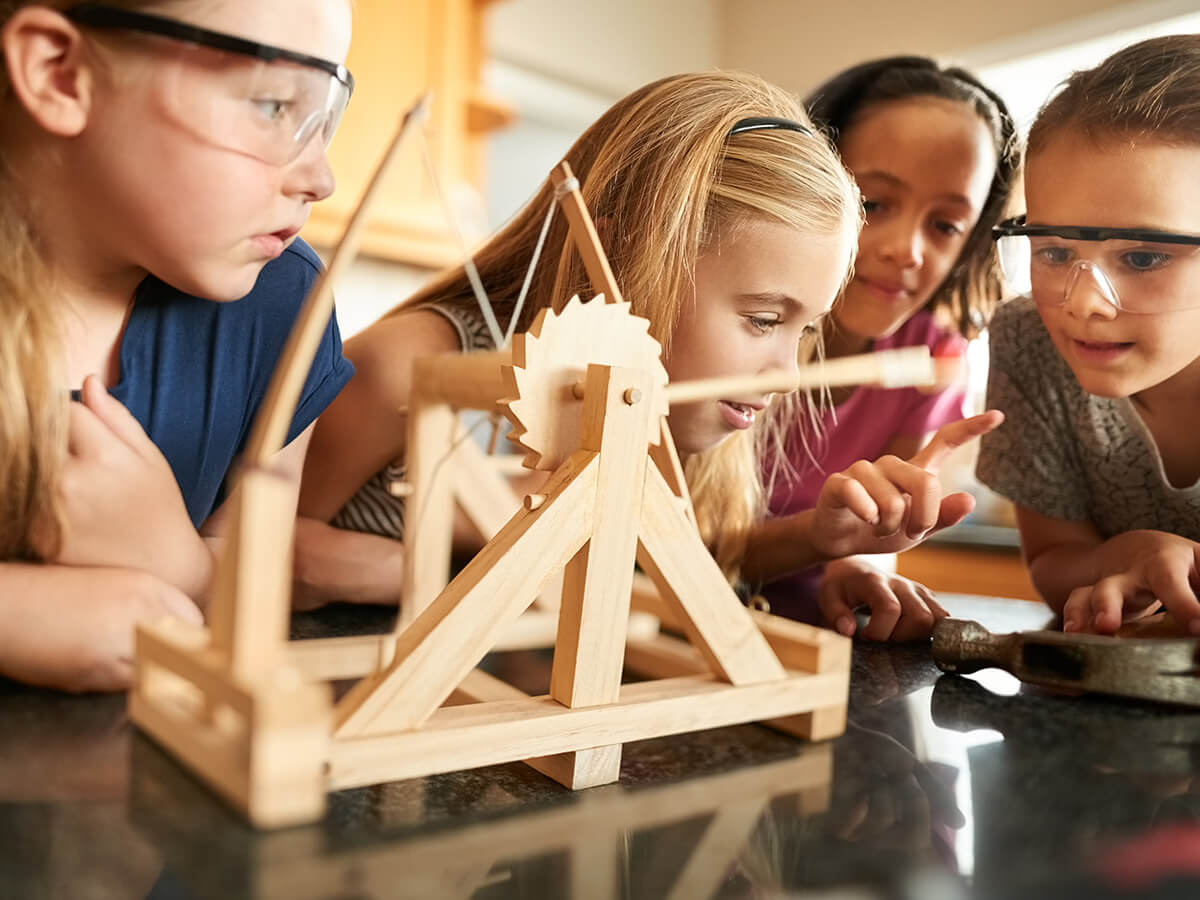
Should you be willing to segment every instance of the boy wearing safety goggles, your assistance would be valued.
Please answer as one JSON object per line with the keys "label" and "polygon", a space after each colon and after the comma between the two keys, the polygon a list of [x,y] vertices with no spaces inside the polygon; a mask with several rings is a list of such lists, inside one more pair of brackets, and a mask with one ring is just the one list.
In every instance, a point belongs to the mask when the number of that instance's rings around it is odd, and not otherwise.
{"label": "boy wearing safety goggles", "polygon": [[1041,111],[1029,135],[1025,189],[1028,214],[994,229],[1001,263],[1014,290],[1028,295],[1004,306],[992,321],[988,405],[1006,412],[1006,426],[983,439],[978,478],[1015,502],[1023,549],[1035,585],[1050,606],[1063,614],[1064,629],[1112,633],[1125,621],[1163,606],[1192,633],[1200,635],[1200,605],[1196,598],[1200,537],[1200,432],[1193,425],[1200,410],[1200,178],[1200,34],[1155,38],[1124,49],[1091,70],[1075,73]]}
{"label": "boy wearing safety goggles", "polygon": [[[320,265],[310,248],[295,239],[313,204],[335,187],[324,151],[353,89],[343,62],[350,41],[350,9],[345,0],[224,0],[212,2],[31,3],[7,0],[0,11],[0,330],[0,675],[71,690],[118,690],[129,684],[134,624],[168,615],[200,622],[214,560],[209,541],[220,536],[221,502],[288,333]],[[276,466],[299,477],[313,421],[351,376],[335,323],[329,322]]]}

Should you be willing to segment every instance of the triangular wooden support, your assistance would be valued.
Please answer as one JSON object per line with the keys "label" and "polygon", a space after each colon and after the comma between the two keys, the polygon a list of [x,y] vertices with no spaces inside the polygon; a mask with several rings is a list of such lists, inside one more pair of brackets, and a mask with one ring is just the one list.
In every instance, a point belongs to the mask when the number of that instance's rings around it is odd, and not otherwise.
{"label": "triangular wooden support", "polygon": [[[528,335],[518,335],[511,361],[502,353],[427,358],[415,366],[409,449],[413,484],[408,526],[416,545],[430,532],[430,574],[413,573],[414,619],[392,635],[286,643],[284,632],[289,604],[291,512],[280,500],[287,485],[266,467],[297,372],[309,364],[300,348],[286,354],[254,445],[256,452],[236,494],[234,534],[217,580],[211,631],[172,624],[140,630],[132,718],[258,825],[271,827],[317,818],[328,790],[522,759],[574,789],[613,781],[619,776],[622,743],[764,718],[805,737],[829,737],[843,729],[849,673],[849,641],[836,635],[762,617],[742,607],[700,538],[666,420],[666,379],[656,343],[620,296],[567,165],[553,176],[590,276],[609,296],[584,304],[574,299],[558,314],[542,311]],[[528,497],[480,552],[447,586],[440,573],[456,482],[434,475],[459,436],[456,408],[491,408],[502,398],[532,464],[552,471],[542,493]],[[481,657],[503,642],[545,585],[563,573],[550,693],[531,698],[474,670]],[[674,623],[696,648],[654,632],[631,639],[631,609]],[[639,684],[621,684],[628,643],[635,663],[667,677]],[[567,383],[554,365],[555,345],[572,348],[569,366],[586,367],[582,381]],[[325,680],[365,676],[333,707]],[[494,503],[481,502],[480,516],[495,528],[504,494],[495,484]],[[296,332],[308,335],[322,304],[309,301]],[[454,693],[476,700],[464,706],[442,706]],[[652,583],[634,574],[635,559]]]}

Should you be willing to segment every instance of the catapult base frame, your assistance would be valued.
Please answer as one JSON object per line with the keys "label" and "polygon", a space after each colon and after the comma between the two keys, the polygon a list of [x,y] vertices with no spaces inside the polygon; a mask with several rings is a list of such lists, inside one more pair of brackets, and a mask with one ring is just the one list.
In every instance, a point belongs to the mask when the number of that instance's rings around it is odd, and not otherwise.
{"label": "catapult base frame", "polygon": [[[521,413],[553,424],[568,413],[579,424],[577,449],[555,464],[543,493],[517,510],[470,563],[393,635],[287,642],[293,530],[286,483],[267,464],[312,356],[289,343],[274,386],[232,503],[232,526],[214,585],[209,629],[168,622],[138,629],[131,716],[136,723],[257,825],[268,828],[313,821],[323,814],[327,791],[520,760],[573,789],[617,781],[624,742],[759,720],[811,740],[835,736],[845,729],[851,643],[840,635],[751,611],[742,606],[700,538],[660,402],[667,385],[660,365],[589,364],[575,391]],[[506,643],[544,586],[562,575],[550,693],[533,698],[475,668],[485,654]],[[601,287],[618,323],[630,320],[577,189],[562,191],[564,210],[594,286]],[[548,311],[514,343],[513,362],[501,370],[510,398],[538,382],[523,349],[552,314]],[[447,383],[470,404],[495,403],[495,373],[476,381],[447,359]],[[344,262],[342,243],[295,329],[309,335],[328,313],[328,281]],[[587,344],[622,359],[624,333],[590,329]],[[684,634],[687,640],[629,628],[634,613],[650,614]],[[568,328],[603,298],[567,304],[556,327]],[[335,705],[329,680],[360,678]],[[439,428],[451,425],[441,404],[421,406]],[[656,679],[622,685],[626,668]],[[574,180],[565,164],[552,176],[562,185]],[[649,577],[634,577],[635,561]]]}

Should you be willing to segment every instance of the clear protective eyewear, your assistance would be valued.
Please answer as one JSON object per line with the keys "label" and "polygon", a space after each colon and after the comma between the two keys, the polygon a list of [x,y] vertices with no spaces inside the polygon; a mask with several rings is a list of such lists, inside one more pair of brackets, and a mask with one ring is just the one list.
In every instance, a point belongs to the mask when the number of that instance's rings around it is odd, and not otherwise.
{"label": "clear protective eyewear", "polygon": [[95,3],[82,3],[66,9],[63,15],[78,25],[100,29],[116,29],[168,39],[174,43],[154,72],[178,120],[212,143],[282,167],[295,160],[318,134],[324,149],[331,141],[354,89],[354,78],[342,64],[159,16]]}
{"label": "clear protective eyewear", "polygon": [[1086,287],[1100,295],[1119,311],[1139,314],[1160,313],[1200,307],[1200,236],[1147,229],[1026,224],[1023,216],[1000,223],[991,230],[1007,287],[1017,295],[1031,295],[1038,304],[1057,306],[1067,302],[1073,293]]}

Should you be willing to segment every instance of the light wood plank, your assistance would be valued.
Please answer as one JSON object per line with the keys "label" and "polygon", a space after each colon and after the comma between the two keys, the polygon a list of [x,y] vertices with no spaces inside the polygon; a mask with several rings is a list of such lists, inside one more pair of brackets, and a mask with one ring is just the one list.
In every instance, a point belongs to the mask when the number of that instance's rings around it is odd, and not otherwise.
{"label": "light wood plank", "polygon": [[407,415],[406,476],[414,487],[405,504],[405,560],[403,593],[395,629],[397,635],[422,613],[447,584],[450,570],[454,513],[453,481],[448,465],[448,451],[459,432],[457,415],[452,407],[444,403],[427,401],[421,391],[416,390]]}
{"label": "light wood plank", "polygon": [[290,616],[296,501],[295,484],[291,479],[264,469],[251,468],[243,472],[233,494],[229,531],[215,571],[208,617],[214,650],[226,659],[232,675],[244,684],[270,674],[282,663]]}
{"label": "light wood plank", "polygon": [[563,192],[564,185],[575,177],[570,165],[564,160],[550,174],[551,181],[561,193],[559,199],[560,205],[568,221],[569,229],[595,292],[604,295],[606,302],[613,303],[625,302],[595,229],[594,224],[578,189]]}
{"label": "light wood plank", "polygon": [[443,708],[429,718],[421,729],[357,738],[336,737],[331,751],[331,788],[339,789],[524,759],[805,712],[844,702],[849,672],[799,676],[738,687],[701,676],[624,685],[620,702],[607,706],[570,709],[547,697]]}
{"label": "light wood plank", "polygon": [[362,735],[370,730],[393,731],[417,726],[429,717],[492,646],[510,622],[523,612],[552,573],[561,568],[583,543],[590,531],[590,498],[594,495],[598,466],[597,454],[580,450],[547,483],[548,501],[536,511],[520,510],[501,532],[478,554],[423,613],[398,636],[395,661],[387,670],[362,680],[341,700],[335,717],[338,736]]}
{"label": "light wood plank", "polygon": [[[581,446],[600,453],[591,538],[567,564],[549,694],[566,706],[588,706],[614,702],[619,697],[637,534],[630,526],[638,514],[646,469],[653,385],[648,374],[630,369],[593,365],[588,367]],[[578,774],[572,774],[569,783],[603,784],[619,778],[620,746],[583,751],[577,755]],[[638,403],[626,402],[633,395],[642,398]]]}
{"label": "light wood plank", "polygon": [[[800,623],[757,610],[746,610],[751,618],[786,669],[799,671],[812,672],[837,671],[849,668],[852,649],[852,640],[830,630]],[[630,608],[653,616],[661,620],[663,626],[676,631],[684,631],[684,621],[679,612],[664,601],[658,589],[647,576],[635,576]]]}
{"label": "light wood plank", "polygon": [[639,531],[638,562],[654,583],[692,641],[702,653],[713,671],[720,673],[732,683],[742,684],[779,679],[785,675],[783,668],[727,582],[699,535],[673,500],[674,495],[657,469],[650,469],[646,476]]}

